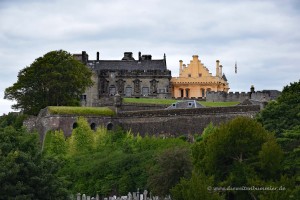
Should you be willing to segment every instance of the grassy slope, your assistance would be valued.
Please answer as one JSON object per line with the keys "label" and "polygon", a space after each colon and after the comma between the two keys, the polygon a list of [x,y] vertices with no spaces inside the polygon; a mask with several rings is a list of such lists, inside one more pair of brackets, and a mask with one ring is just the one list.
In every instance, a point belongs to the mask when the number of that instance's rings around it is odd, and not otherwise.
{"label": "grassy slope", "polygon": [[[179,100],[169,99],[160,99],[142,98],[124,98],[124,103],[135,103],[152,104],[166,104],[170,105],[173,103],[177,102]],[[233,106],[238,104],[240,102],[211,102],[199,101],[197,102],[207,107],[216,107],[229,106]]]}
{"label": "grassy slope", "polygon": [[55,106],[49,106],[48,109],[49,113],[54,114],[67,114],[86,115],[94,115],[107,116],[111,116],[115,115],[115,112],[109,108],[107,107],[81,107]]}

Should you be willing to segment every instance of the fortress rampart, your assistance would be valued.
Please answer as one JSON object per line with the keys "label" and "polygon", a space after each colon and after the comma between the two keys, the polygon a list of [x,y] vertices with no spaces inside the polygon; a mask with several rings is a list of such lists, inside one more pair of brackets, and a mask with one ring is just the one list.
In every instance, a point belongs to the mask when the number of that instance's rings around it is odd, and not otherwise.
{"label": "fortress rampart", "polygon": [[249,92],[228,92],[230,93],[222,92],[218,92],[208,91],[206,94],[206,101],[213,102],[242,102],[247,99],[250,99],[256,101],[268,101],[276,99],[277,97],[280,93],[279,91],[269,90],[263,90],[265,91]]}
{"label": "fortress rampart", "polygon": [[[94,116],[85,116],[85,117],[93,130],[100,126],[108,127],[106,129],[113,129],[118,126],[120,126],[126,130],[130,130],[134,133],[139,134],[143,136],[147,134],[152,135],[158,135],[162,134],[166,136],[176,136],[194,134],[200,134],[209,123],[211,122],[216,125],[226,122],[238,116],[244,116],[253,118],[260,110],[260,105],[247,105],[245,106],[219,107],[207,108],[182,109],[162,110],[126,111],[118,113],[117,115],[112,117]],[[73,128],[76,128],[77,115],[54,115],[49,113],[46,108],[40,112],[39,116],[35,118],[31,118],[24,122],[24,125],[30,130],[37,130],[40,134],[42,142],[48,130],[63,130],[66,137],[71,135]]]}

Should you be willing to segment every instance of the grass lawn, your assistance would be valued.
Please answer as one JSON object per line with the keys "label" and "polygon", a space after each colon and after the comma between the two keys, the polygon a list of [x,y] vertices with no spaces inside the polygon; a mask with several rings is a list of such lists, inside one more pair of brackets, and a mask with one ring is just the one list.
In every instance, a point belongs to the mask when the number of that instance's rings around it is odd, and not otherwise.
{"label": "grass lawn", "polygon": [[234,106],[240,103],[238,102],[209,102],[203,101],[199,101],[197,102],[207,107],[223,107],[230,106]]}
{"label": "grass lawn", "polygon": [[[165,104],[170,105],[176,102],[181,100],[169,99],[161,99],[143,98],[124,98],[123,101],[125,103],[134,103],[151,104]],[[199,101],[197,102],[207,107],[217,107],[232,106],[236,105],[240,102],[211,102]]]}
{"label": "grass lawn", "polygon": [[169,104],[167,105],[177,102],[177,100],[171,99],[160,99],[144,98],[124,98],[123,101],[125,103],[133,103],[150,104]]}
{"label": "grass lawn", "polygon": [[109,108],[107,107],[80,107],[62,106],[49,106],[48,109],[49,113],[54,114],[66,114],[83,115],[90,115],[107,116],[111,116],[115,115],[115,112]]}

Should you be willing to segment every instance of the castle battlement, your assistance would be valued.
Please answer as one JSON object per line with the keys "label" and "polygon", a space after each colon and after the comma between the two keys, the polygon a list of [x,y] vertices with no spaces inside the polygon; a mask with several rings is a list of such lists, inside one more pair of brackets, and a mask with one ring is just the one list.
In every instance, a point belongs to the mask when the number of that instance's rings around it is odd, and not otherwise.
{"label": "castle battlement", "polygon": [[213,102],[228,102],[232,101],[241,102],[245,101],[247,99],[255,101],[260,101],[260,102],[264,101],[268,101],[276,99],[280,94],[280,92],[275,90],[262,90],[264,91],[246,92],[231,92],[227,93],[223,91],[216,92],[214,91],[207,91],[206,94],[206,101]]}

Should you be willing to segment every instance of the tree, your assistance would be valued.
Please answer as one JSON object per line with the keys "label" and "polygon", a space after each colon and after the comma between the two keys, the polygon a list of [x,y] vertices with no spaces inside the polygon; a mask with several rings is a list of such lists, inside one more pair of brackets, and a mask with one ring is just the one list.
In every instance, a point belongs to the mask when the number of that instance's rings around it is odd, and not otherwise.
{"label": "tree", "polygon": [[283,134],[284,130],[288,130],[300,124],[300,79],[298,82],[294,82],[287,86],[285,86],[281,94],[276,101],[270,102],[266,107],[260,114],[258,118],[258,122],[259,120],[267,130],[276,132],[278,134]]}
{"label": "tree", "polygon": [[77,60],[75,60],[71,54],[62,50],[52,51],[46,54],[42,57],[37,58],[31,65],[26,67],[19,72],[17,82],[13,84],[13,86],[6,88],[4,98],[11,100],[16,100],[17,103],[12,106],[13,109],[21,109],[26,114],[37,115],[39,111],[47,106],[72,106],[79,105],[80,95],[84,92],[86,88],[92,85],[92,79],[91,81],[92,72],[84,64]]}
{"label": "tree", "polygon": [[170,189],[176,185],[180,180],[180,178],[189,178],[191,174],[192,169],[192,165],[190,155],[190,151],[188,148],[184,148],[173,148],[167,149],[162,153],[157,156],[156,163],[152,168],[148,179],[148,184],[150,188],[153,193],[162,197],[170,194]]}
{"label": "tree", "polygon": [[[283,158],[283,151],[277,143],[273,134],[264,129],[261,124],[252,119],[244,117],[239,117],[227,123],[222,125],[214,131],[214,133],[209,135],[193,147],[194,171],[198,173],[202,172],[209,177],[214,176],[214,185],[221,187],[234,187],[251,186],[251,180],[261,180],[255,183],[264,183],[264,185],[255,185],[256,187],[265,186],[266,182],[275,182],[279,180],[282,174],[281,167],[282,167],[281,163]],[[236,191],[225,191],[228,199],[250,199],[258,194],[257,192],[249,191]]]}
{"label": "tree", "polygon": [[37,134],[30,134],[23,129],[16,130],[11,126],[4,128],[0,128],[0,199],[65,199],[68,197],[67,182],[63,176],[58,176],[57,173],[61,165],[59,160],[50,157],[44,158],[40,151],[39,139]]}

